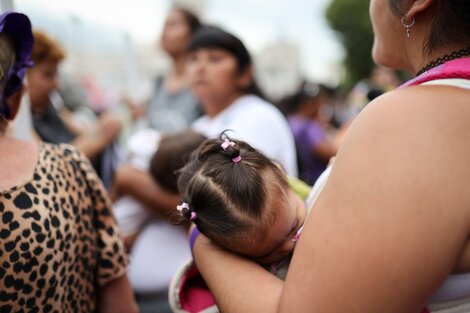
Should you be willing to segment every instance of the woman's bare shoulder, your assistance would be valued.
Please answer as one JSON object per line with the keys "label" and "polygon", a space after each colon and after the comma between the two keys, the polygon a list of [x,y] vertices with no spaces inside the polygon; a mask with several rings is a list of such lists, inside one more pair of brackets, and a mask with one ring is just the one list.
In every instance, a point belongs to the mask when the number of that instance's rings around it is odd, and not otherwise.
{"label": "woman's bare shoulder", "polygon": [[[439,116],[448,118],[457,117],[465,118],[462,114],[470,114],[470,103],[468,100],[470,96],[470,90],[450,86],[436,85],[429,85],[427,86],[417,86],[399,89],[391,91],[377,98],[367,106],[362,115],[368,116],[371,114],[380,121],[395,121],[394,118],[398,118],[402,121],[407,121],[407,119],[416,120],[415,114],[420,114],[427,118],[435,117]],[[458,112],[458,115],[452,115]]]}
{"label": "woman's bare shoulder", "polygon": [[[390,178],[399,179],[404,172],[421,174],[413,179],[420,179],[427,183],[434,180],[438,183],[457,184],[470,183],[470,169],[467,165],[467,157],[470,152],[470,101],[470,91],[459,88],[443,86],[417,86],[398,90],[390,92],[370,103],[352,124],[339,151],[337,161],[342,159],[342,155],[347,154],[348,160],[355,157],[365,156],[369,159],[367,166],[374,162],[381,167],[386,166],[391,169]],[[470,196],[459,198],[470,203]]]}
{"label": "woman's bare shoulder", "polygon": [[[301,240],[296,248],[285,286],[286,298],[296,299],[300,307],[322,306],[337,312],[342,307],[357,306],[357,312],[379,312],[385,303],[390,304],[390,312],[410,312],[419,310],[419,306],[454,268],[470,230],[470,196],[467,189],[470,183],[470,173],[464,152],[470,149],[470,137],[464,148],[463,140],[448,137],[469,136],[461,133],[464,126],[458,113],[470,117],[470,107],[463,113],[463,99],[448,101],[453,90],[427,89],[419,87],[389,93],[379,98],[368,106],[351,125],[336,158],[331,174],[307,221]],[[395,286],[408,286],[405,299]],[[303,292],[293,287],[299,283],[309,286]],[[373,298],[371,302],[358,304],[357,299]],[[337,297],[342,297],[342,304],[337,303]],[[436,246],[443,247],[438,252]]]}

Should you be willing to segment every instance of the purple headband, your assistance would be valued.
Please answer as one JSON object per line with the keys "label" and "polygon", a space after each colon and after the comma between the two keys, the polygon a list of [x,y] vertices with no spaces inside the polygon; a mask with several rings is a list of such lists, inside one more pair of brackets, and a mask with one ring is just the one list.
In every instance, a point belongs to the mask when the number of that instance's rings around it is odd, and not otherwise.
{"label": "purple headband", "polygon": [[33,62],[31,60],[31,55],[33,47],[34,39],[29,18],[23,14],[15,12],[6,12],[0,15],[0,33],[5,33],[12,42],[15,52],[15,62],[6,75],[7,76],[1,78],[4,88],[0,101],[0,115],[4,116],[7,119],[11,119],[11,113],[5,99],[7,99],[21,89],[24,77],[28,68],[33,66]]}

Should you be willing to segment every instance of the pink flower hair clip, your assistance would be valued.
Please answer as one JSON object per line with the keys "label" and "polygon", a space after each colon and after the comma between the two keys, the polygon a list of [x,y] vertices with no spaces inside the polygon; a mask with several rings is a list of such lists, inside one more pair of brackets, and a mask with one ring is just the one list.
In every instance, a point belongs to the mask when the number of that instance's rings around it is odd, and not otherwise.
{"label": "pink flower hair clip", "polygon": [[180,205],[177,205],[177,210],[181,213],[183,213],[183,209],[185,209],[190,210],[189,205],[189,204],[184,202]]}
{"label": "pink flower hair clip", "polygon": [[226,150],[230,145],[231,147],[235,146],[235,143],[231,141],[230,141],[227,139],[225,139],[223,143],[222,142],[221,147],[224,148],[222,149],[226,151]]}
{"label": "pink flower hair clip", "polygon": [[186,209],[190,211],[190,221],[194,220],[197,216],[196,212],[190,210],[189,204],[185,202],[184,201],[181,205],[177,205],[177,210],[181,213],[179,214],[183,215],[183,209]]}

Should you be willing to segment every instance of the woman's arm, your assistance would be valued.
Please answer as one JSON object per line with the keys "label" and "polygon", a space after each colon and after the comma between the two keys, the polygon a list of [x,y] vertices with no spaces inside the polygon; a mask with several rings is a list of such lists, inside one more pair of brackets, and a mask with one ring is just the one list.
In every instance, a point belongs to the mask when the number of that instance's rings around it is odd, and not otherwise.
{"label": "woman's arm", "polygon": [[194,247],[194,254],[198,268],[208,284],[221,311],[225,313],[238,312],[251,313],[249,312],[257,313],[261,312],[265,313],[276,312],[282,291],[283,283],[280,279],[268,272],[256,263],[229,252],[213,244],[202,234],[197,237]]}
{"label": "woman's arm", "polygon": [[166,220],[169,216],[174,211],[180,200],[180,196],[165,190],[158,184],[154,180],[148,172],[141,171],[129,165],[124,165],[117,170],[115,178],[115,181],[112,192],[112,199],[114,202],[118,198],[124,195],[129,195],[131,196],[143,204],[149,211],[157,216]]}
{"label": "woman's arm", "polygon": [[331,160],[329,159],[335,156],[338,150],[338,146],[335,144],[333,140],[326,136],[323,140],[315,145],[314,146],[312,150],[312,153],[317,156],[326,161],[327,161]]}
{"label": "woman's arm", "polygon": [[422,88],[410,88],[378,99],[375,104],[371,104],[352,126],[339,152],[331,175],[307,222],[294,254],[285,283],[275,282],[256,265],[208,246],[203,240],[196,240],[195,255],[198,266],[224,312],[249,312],[253,308],[263,312],[368,312],[418,312],[427,299],[453,269],[469,236],[470,218],[468,207],[470,196],[467,189],[470,173],[466,156],[470,153],[468,139],[457,134],[468,134],[470,130],[467,121],[470,111],[464,97],[455,96],[452,107],[442,105],[452,92],[450,88],[423,92]]}
{"label": "woman's arm", "polygon": [[94,157],[101,152],[112,142],[116,139],[120,132],[122,127],[122,123],[120,119],[110,114],[104,114],[97,123],[88,129],[82,130],[78,135],[71,143],[71,144],[75,146],[86,155],[90,159]]}
{"label": "woman's arm", "polygon": [[99,289],[98,294],[97,312],[101,313],[135,313],[140,312],[134,298],[133,292],[126,274],[125,274],[120,277],[107,283]]}

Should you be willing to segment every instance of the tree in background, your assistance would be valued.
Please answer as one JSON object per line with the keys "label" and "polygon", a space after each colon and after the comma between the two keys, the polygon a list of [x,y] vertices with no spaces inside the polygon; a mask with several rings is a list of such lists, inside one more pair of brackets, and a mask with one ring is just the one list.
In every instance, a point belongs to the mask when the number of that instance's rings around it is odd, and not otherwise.
{"label": "tree in background", "polygon": [[331,0],[326,12],[326,17],[330,25],[337,33],[345,49],[344,65],[346,70],[346,75],[344,83],[344,87],[349,89],[357,82],[363,78],[368,77],[373,66],[373,62],[371,56],[371,52],[373,41],[373,33],[369,15],[369,1],[365,0]]}

